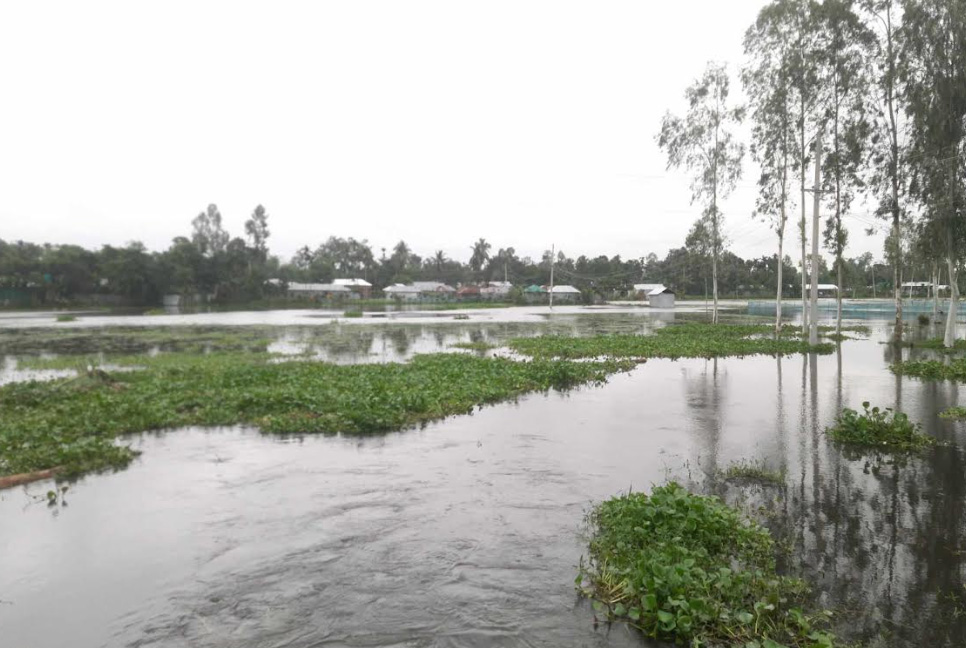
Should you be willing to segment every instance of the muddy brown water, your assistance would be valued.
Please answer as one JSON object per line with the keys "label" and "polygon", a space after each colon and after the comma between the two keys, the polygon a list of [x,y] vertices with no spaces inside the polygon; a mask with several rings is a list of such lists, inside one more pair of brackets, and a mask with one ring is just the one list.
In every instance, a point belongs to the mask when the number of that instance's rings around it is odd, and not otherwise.
{"label": "muddy brown water", "polygon": [[[936,418],[939,411],[958,402],[959,386],[897,377],[888,371],[887,328],[878,325],[869,339],[846,341],[835,355],[711,360],[651,361],[601,387],[529,396],[416,429],[364,439],[314,436],[281,439],[244,428],[179,430],[133,437],[143,456],[125,471],[87,477],[72,485],[61,505],[48,506],[44,496],[52,482],[0,493],[0,645],[5,647],[120,646],[640,646],[646,643],[623,626],[593,626],[593,611],[575,596],[573,581],[583,548],[581,519],[594,501],[675,478],[739,501],[775,501],[773,527],[792,544],[788,568],[813,582],[820,603],[837,609],[839,631],[882,646],[961,646],[966,635],[966,427]],[[858,407],[863,400],[901,408],[948,444],[898,463],[846,453],[827,442],[822,432],[842,406]],[[788,474],[785,490],[717,485],[708,477],[738,459],[762,460]]]}

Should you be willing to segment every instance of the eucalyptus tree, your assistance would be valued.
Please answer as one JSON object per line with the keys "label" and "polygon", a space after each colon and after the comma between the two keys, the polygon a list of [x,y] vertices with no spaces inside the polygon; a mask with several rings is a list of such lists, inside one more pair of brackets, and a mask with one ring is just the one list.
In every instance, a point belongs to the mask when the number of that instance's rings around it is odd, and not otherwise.
{"label": "eucalyptus tree", "polygon": [[925,209],[926,216],[943,224],[950,291],[949,304],[944,341],[945,347],[952,347],[955,340],[955,324],[958,311],[957,269],[963,257],[963,241],[966,235],[962,178],[966,176],[966,51],[966,0],[904,0],[903,35],[905,45],[901,70],[908,89],[907,111],[910,117],[912,133],[909,161],[912,178],[910,190]]}
{"label": "eucalyptus tree", "polygon": [[806,188],[808,168],[810,157],[809,145],[812,135],[817,128],[814,112],[816,108],[819,87],[816,62],[817,38],[818,34],[817,15],[818,4],[812,0],[788,0],[779,4],[782,8],[781,19],[787,22],[792,46],[790,76],[794,110],[794,122],[798,137],[795,166],[799,181],[800,204],[801,214],[798,226],[801,249],[801,292],[803,319],[803,327],[808,323],[806,280],[808,269],[809,256],[806,248],[807,240]]}
{"label": "eucalyptus tree", "polygon": [[267,240],[270,235],[268,227],[268,216],[264,207],[260,203],[254,210],[250,218],[245,222],[244,227],[251,244],[251,247],[261,259],[267,258]]}
{"label": "eucalyptus tree", "polygon": [[202,254],[208,257],[224,252],[230,239],[230,234],[222,227],[222,215],[215,204],[209,204],[206,210],[198,214],[192,221],[193,232],[191,241],[198,247]]}
{"label": "eucalyptus tree", "polygon": [[775,328],[777,333],[781,327],[784,245],[785,231],[790,203],[790,175],[798,154],[796,141],[793,87],[793,26],[788,18],[794,4],[785,0],[777,0],[762,8],[755,23],[745,33],[744,50],[748,63],[742,73],[742,80],[748,97],[752,126],[751,153],[761,170],[758,181],[759,192],[754,213],[774,229],[778,237]]}
{"label": "eucalyptus tree", "polygon": [[867,62],[875,37],[857,14],[854,0],[826,0],[816,11],[819,33],[816,61],[822,86],[819,102],[819,116],[828,135],[828,147],[823,160],[823,192],[832,211],[827,220],[824,235],[826,249],[833,254],[837,282],[837,331],[841,331],[844,251],[848,241],[848,233],[843,223],[843,217],[849,210],[856,195],[862,186],[862,177],[871,126],[867,116],[867,97],[869,85]]}
{"label": "eucalyptus tree", "polygon": [[680,118],[668,112],[664,117],[658,139],[659,146],[667,152],[669,168],[683,167],[692,172],[692,201],[705,201],[704,216],[710,226],[712,268],[713,322],[718,322],[718,264],[722,248],[722,213],[717,203],[732,191],[741,174],[744,145],[737,140],[731,129],[743,119],[743,109],[729,104],[730,79],[726,68],[723,64],[709,63],[704,73],[684,92],[689,106],[686,115]]}
{"label": "eucalyptus tree", "polygon": [[[871,91],[869,97],[874,109],[869,112],[872,125],[869,142],[870,146],[868,187],[877,198],[877,215],[891,219],[891,240],[900,241],[902,222],[906,211],[903,207],[907,175],[902,160],[905,149],[904,131],[900,122],[906,102],[905,88],[899,73],[900,54],[902,50],[901,11],[900,0],[863,0],[863,7],[868,17],[867,22],[875,38],[870,55]],[[900,248],[896,248],[893,260],[894,303],[896,311],[893,336],[894,342],[901,343],[903,324],[901,289],[903,261]]]}

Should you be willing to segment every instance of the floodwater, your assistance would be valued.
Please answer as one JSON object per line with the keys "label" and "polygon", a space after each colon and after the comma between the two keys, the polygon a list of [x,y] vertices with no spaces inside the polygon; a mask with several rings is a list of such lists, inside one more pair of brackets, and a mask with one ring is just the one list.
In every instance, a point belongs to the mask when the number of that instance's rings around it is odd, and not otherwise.
{"label": "floodwater", "polygon": [[[71,486],[62,505],[47,506],[49,482],[0,493],[0,645],[16,647],[109,646],[169,647],[464,646],[646,646],[624,626],[594,626],[592,609],[575,596],[573,581],[584,544],[582,519],[592,502],[674,478],[722,494],[729,500],[774,501],[773,528],[791,542],[790,569],[813,582],[821,604],[839,609],[838,627],[852,639],[876,641],[879,646],[962,646],[966,625],[966,427],[938,419],[936,413],[958,402],[958,386],[897,377],[889,371],[888,329],[879,325],[869,339],[845,341],[836,355],[712,360],[652,360],[600,387],[586,387],[567,393],[535,394],[413,430],[364,439],[316,436],[281,438],[246,429],[180,430],[134,437],[144,455],[126,471],[86,477]],[[898,406],[947,444],[903,461],[842,453],[822,435],[842,406],[858,407],[865,399],[882,406]],[[722,486],[710,476],[738,459],[759,460],[787,472],[786,489]]]}

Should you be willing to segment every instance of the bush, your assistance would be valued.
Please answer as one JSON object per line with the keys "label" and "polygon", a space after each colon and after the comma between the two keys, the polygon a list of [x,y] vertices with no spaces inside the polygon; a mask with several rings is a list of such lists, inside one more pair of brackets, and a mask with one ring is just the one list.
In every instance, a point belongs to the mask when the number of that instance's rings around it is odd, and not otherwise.
{"label": "bush", "polygon": [[917,320],[920,325],[928,325],[930,322],[930,318],[926,313],[921,313],[917,316]]}

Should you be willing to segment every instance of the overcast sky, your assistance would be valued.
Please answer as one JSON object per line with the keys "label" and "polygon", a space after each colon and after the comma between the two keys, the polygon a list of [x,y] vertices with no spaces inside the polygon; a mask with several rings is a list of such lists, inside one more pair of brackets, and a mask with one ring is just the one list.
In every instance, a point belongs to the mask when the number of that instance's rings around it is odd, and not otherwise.
{"label": "overcast sky", "polygon": [[[0,3],[0,238],[97,246],[139,240],[155,250],[190,232],[190,220],[212,202],[218,205],[233,236],[258,202],[269,210],[272,251],[286,259],[301,245],[314,246],[331,235],[369,239],[376,253],[403,238],[423,256],[439,248],[464,261],[477,237],[536,258],[553,243],[568,254],[640,256],[678,246],[701,209],[691,205],[685,173],[667,170],[654,138],[665,110],[683,110],[683,90],[710,60],[726,61],[737,72],[743,34],[763,3],[759,0],[510,1],[260,2],[67,2]],[[733,250],[744,256],[774,253],[775,235],[752,217],[756,170],[749,162],[739,187],[723,206]],[[848,257],[870,251],[881,258],[881,238],[863,234],[870,218],[862,214],[848,221],[852,236]]]}

